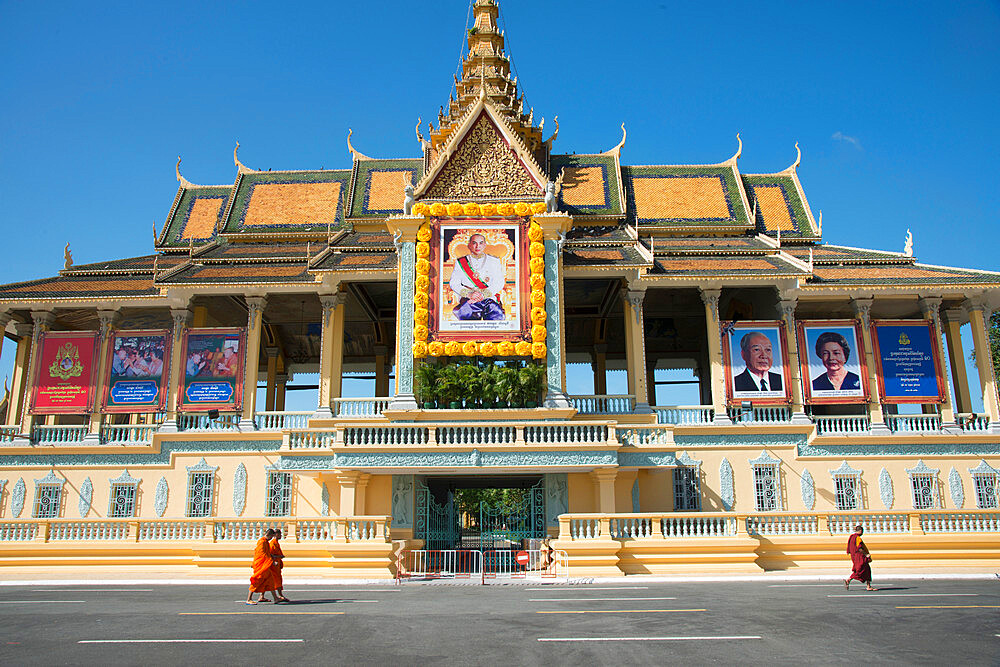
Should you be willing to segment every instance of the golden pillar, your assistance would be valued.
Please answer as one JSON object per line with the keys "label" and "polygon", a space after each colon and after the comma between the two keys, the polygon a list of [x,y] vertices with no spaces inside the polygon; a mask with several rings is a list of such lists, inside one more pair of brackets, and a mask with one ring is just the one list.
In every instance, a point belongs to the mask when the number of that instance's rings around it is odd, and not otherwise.
{"label": "golden pillar", "polygon": [[279,349],[277,347],[269,346],[264,349],[267,356],[265,410],[274,412],[276,403],[277,383],[277,370]]}
{"label": "golden pillar", "polygon": [[11,385],[11,391],[6,418],[6,426],[20,425],[22,418],[26,401],[29,368],[32,349],[33,333],[33,324],[16,322],[13,327],[17,342]]}
{"label": "golden pillar", "polygon": [[31,350],[26,380],[25,401],[21,422],[22,433],[31,436],[35,420],[26,407],[30,404],[30,398],[34,381],[35,369],[38,363],[40,337],[43,332],[48,331],[55,318],[54,312],[49,311],[32,311],[31,315],[33,322]]}
{"label": "golden pillar", "polygon": [[[943,347],[944,339],[940,314],[940,306],[942,301],[941,297],[922,297],[920,301],[921,311],[924,317],[932,322],[934,339],[932,342],[936,345],[938,357],[943,361],[945,356]],[[944,384],[943,399],[940,405],[941,425],[954,424],[955,420],[953,406],[951,400],[951,393],[947,385],[947,375],[942,367],[942,373]]]}
{"label": "golden pillar", "polygon": [[[99,348],[99,356],[97,364],[97,389],[94,410],[90,415],[88,433],[84,441],[93,442],[99,442],[103,416],[100,410],[100,405],[104,388],[103,384],[107,367],[107,360],[113,325],[117,312],[113,310],[98,310],[98,316],[100,329]],[[137,417],[133,413],[132,418]]]}
{"label": "golden pillar", "polygon": [[700,292],[705,308],[710,378],[711,398],[714,411],[714,424],[725,424],[730,423],[727,411],[727,405],[724,362],[723,363],[721,330],[719,316],[719,305],[721,294],[721,288],[709,289],[701,288]]}
{"label": "golden pillar", "polygon": [[794,314],[797,303],[797,297],[785,297],[780,300],[780,309],[785,326],[786,346],[788,350],[791,390],[791,409],[793,422],[809,422],[804,412],[803,384],[797,339],[797,333]]}
{"label": "golden pillar", "polygon": [[356,507],[358,499],[358,488],[362,478],[365,477],[364,484],[366,487],[368,481],[369,475],[356,471],[342,471],[334,474],[339,486],[339,496],[340,502],[339,517],[347,517],[357,515]]}
{"label": "golden pillar", "polygon": [[872,298],[856,298],[851,301],[852,308],[856,317],[861,320],[862,340],[865,350],[868,377],[869,395],[868,411],[873,431],[887,431],[885,424],[878,383],[876,362],[871,327],[871,318],[870,313],[873,302]]}
{"label": "golden pillar", "polygon": [[322,332],[318,407],[312,418],[324,418],[328,419],[333,417],[332,404],[333,398],[340,398],[341,384],[346,294],[339,292],[320,296],[322,311],[321,328]]}
{"label": "golden pillar", "polygon": [[276,385],[275,408],[276,411],[285,411],[285,404],[286,388],[288,379],[288,375],[283,373],[276,375]]}
{"label": "golden pillar", "polygon": [[592,366],[594,377],[594,394],[599,395],[607,395],[607,386],[606,382],[607,374],[607,343],[598,343],[594,345]]}
{"label": "golden pillar", "polygon": [[267,300],[265,296],[245,296],[248,309],[246,364],[245,362],[242,417],[240,423],[240,429],[251,430],[255,429],[254,416],[256,410],[257,388],[259,376],[259,363],[262,333],[263,314]]}
{"label": "golden pillar", "polygon": [[375,387],[374,396],[379,397],[388,397],[389,393],[388,348],[386,345],[377,345],[374,347],[375,359]]}
{"label": "golden pillar", "polygon": [[159,430],[165,432],[176,432],[178,428],[177,422],[178,392],[185,370],[182,343],[184,332],[192,318],[192,311],[184,307],[183,309],[170,309],[173,323],[173,336],[171,348],[167,391],[165,407],[165,419]]}
{"label": "golden pillar", "polygon": [[984,411],[989,417],[991,424],[1000,421],[1000,409],[998,409],[998,400],[996,384],[989,341],[988,326],[989,313],[982,299],[968,300],[969,317],[975,350],[977,370],[979,374],[984,407]]}
{"label": "golden pillar", "polygon": [[616,468],[602,468],[593,470],[590,474],[594,482],[595,504],[598,512],[603,513],[615,513],[616,509],[615,496],[615,482],[618,472]]}
{"label": "golden pillar", "polygon": [[628,370],[628,385],[629,393],[635,398],[635,414],[643,413],[648,414],[652,412],[648,401],[647,372],[645,353],[645,342],[643,318],[643,303],[645,296],[645,290],[630,289],[624,292],[623,297],[625,319],[626,351]]}
{"label": "golden pillar", "polygon": [[963,323],[965,313],[960,309],[950,309],[944,312],[944,330],[948,351],[948,356],[951,372],[955,397],[955,408],[958,413],[972,413],[971,395],[960,329]]}

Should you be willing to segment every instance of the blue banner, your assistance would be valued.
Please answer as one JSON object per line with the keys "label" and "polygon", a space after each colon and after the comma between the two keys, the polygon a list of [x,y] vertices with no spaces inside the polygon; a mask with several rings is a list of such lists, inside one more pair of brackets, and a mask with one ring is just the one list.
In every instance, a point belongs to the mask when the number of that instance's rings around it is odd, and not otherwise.
{"label": "blue banner", "polygon": [[877,324],[875,329],[879,354],[879,361],[885,399],[889,402],[904,400],[924,399],[937,400],[940,396],[937,367],[935,362],[934,345],[930,327],[924,323],[916,323],[911,325],[901,324]]}
{"label": "blue banner", "polygon": [[132,381],[122,380],[114,383],[110,389],[110,398],[115,405],[158,405],[159,382],[155,380]]}
{"label": "blue banner", "polygon": [[231,382],[219,381],[197,381],[191,383],[186,387],[185,394],[187,401],[191,403],[223,403],[231,400],[234,392],[234,387]]}

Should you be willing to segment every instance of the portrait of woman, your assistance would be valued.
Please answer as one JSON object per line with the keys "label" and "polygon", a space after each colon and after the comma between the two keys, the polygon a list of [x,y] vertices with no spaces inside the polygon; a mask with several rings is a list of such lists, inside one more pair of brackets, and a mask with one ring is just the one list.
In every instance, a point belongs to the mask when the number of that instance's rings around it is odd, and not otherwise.
{"label": "portrait of woman", "polygon": [[859,342],[860,338],[856,323],[852,321],[807,321],[798,323],[799,331],[800,360],[802,365],[804,385],[807,401],[814,403],[833,402],[841,403],[863,402],[867,394],[867,372],[864,365],[864,352]]}

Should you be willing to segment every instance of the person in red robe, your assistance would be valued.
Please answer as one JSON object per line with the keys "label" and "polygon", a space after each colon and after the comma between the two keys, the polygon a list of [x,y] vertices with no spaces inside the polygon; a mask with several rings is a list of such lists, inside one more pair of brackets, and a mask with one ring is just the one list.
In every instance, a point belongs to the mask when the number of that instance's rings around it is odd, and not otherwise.
{"label": "person in red robe", "polygon": [[279,541],[282,536],[282,531],[275,528],[274,536],[269,545],[272,559],[274,563],[271,568],[272,575],[277,595],[277,602],[291,602],[288,598],[283,595],[283,580],[282,573],[284,556]]}
{"label": "person in red robe", "polygon": [[879,590],[871,585],[872,576],[870,563],[871,559],[870,552],[862,540],[863,526],[857,525],[848,540],[846,552],[850,555],[852,562],[852,571],[850,577],[845,580],[845,588],[849,589],[850,581],[856,579],[866,584],[866,590],[871,591]]}
{"label": "person in red robe", "polygon": [[267,529],[263,536],[259,539],[255,547],[248,596],[246,604],[258,604],[253,599],[253,593],[260,592],[260,602],[265,601],[265,593],[271,590],[274,603],[278,603],[274,576],[272,568],[275,562],[270,550],[270,541],[276,532],[272,529]]}

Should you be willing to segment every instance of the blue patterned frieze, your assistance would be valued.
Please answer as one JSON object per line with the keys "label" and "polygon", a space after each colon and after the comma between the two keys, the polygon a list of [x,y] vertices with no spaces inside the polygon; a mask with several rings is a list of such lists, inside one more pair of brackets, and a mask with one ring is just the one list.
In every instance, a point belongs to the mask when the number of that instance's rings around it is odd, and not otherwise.
{"label": "blue patterned frieze", "polygon": [[247,472],[244,464],[241,462],[234,473],[233,506],[234,516],[242,516],[246,505],[247,485]]}
{"label": "blue patterned frieze", "polygon": [[632,509],[633,513],[641,513],[640,493],[638,479],[636,479],[633,483],[631,491]]}
{"label": "blue patterned frieze", "polygon": [[479,467],[481,464],[482,456],[478,449],[473,449],[469,456],[469,465],[475,467]]}
{"label": "blue patterned frieze", "polygon": [[960,475],[956,468],[952,465],[949,475],[949,488],[950,494],[954,507],[958,509],[963,508],[965,500],[964,489]]}
{"label": "blue patterned frieze", "polygon": [[321,488],[321,516],[330,516],[330,492],[327,484],[324,482]]}
{"label": "blue patterned frieze", "polygon": [[399,251],[399,274],[400,306],[398,334],[399,339],[397,347],[398,354],[397,389],[396,394],[413,394],[413,368],[414,364],[413,351],[414,278],[415,266],[415,243],[411,241],[406,241],[401,244]]}
{"label": "blue patterned frieze", "polygon": [[558,516],[568,512],[568,479],[566,473],[549,473],[544,476],[545,488],[545,503],[548,527],[558,527]]}
{"label": "blue patterned frieze", "polygon": [[894,494],[891,476],[886,468],[882,466],[879,476],[879,488],[880,498],[883,504],[886,509],[891,509],[894,502]]}
{"label": "blue patterned frieze", "polygon": [[911,456],[915,457],[948,456],[991,456],[1000,455],[1000,442],[992,443],[969,443],[950,441],[937,443],[863,444],[826,444],[817,439],[810,444],[799,444],[797,454],[801,457],[852,457]]}
{"label": "blue patterned frieze", "polygon": [[624,467],[674,467],[678,464],[678,460],[673,452],[623,452],[619,451],[617,459],[618,465]]}
{"label": "blue patterned frieze", "polygon": [[683,466],[694,467],[700,469],[702,462],[701,460],[695,460],[687,451],[683,451],[676,459],[677,464]]}
{"label": "blue patterned frieze", "polygon": [[752,448],[761,447],[783,447],[804,446],[807,442],[807,436],[803,434],[769,434],[765,433],[749,435],[741,433],[733,433],[731,434],[699,435],[675,434],[674,439],[678,447],[748,447]]}
{"label": "blue patterned frieze", "polygon": [[168,496],[168,482],[162,475],[156,486],[154,498],[154,510],[157,517],[162,517],[164,514],[167,506]]}
{"label": "blue patterned frieze", "polygon": [[19,477],[13,488],[11,502],[11,515],[15,518],[19,518],[24,508],[26,491],[24,479]]}
{"label": "blue patterned frieze", "polygon": [[391,506],[392,524],[393,528],[412,528],[413,524],[414,489],[414,475],[393,475],[392,502]]}
{"label": "blue patterned frieze", "polygon": [[803,505],[806,510],[812,511],[815,505],[815,484],[812,476],[808,469],[804,469],[801,476],[800,481],[801,493]]}
{"label": "blue patterned frieze", "polygon": [[78,511],[81,518],[85,518],[91,509],[93,496],[93,486],[91,478],[88,476],[83,482],[80,488],[79,495]]}
{"label": "blue patterned frieze", "polygon": [[734,479],[732,466],[727,458],[723,458],[720,464],[720,497],[725,511],[732,511],[735,501]]}
{"label": "blue patterned frieze", "polygon": [[133,467],[152,465],[171,465],[171,454],[176,453],[184,453],[209,454],[215,452],[275,452],[281,448],[281,433],[277,432],[274,439],[213,441],[205,440],[164,441],[159,452],[116,454],[89,453],[83,454],[52,454],[0,455],[0,466],[7,467],[21,466],[25,467],[96,466]]}
{"label": "blue patterned frieze", "polygon": [[[278,459],[282,468],[288,470],[325,470],[337,468],[381,468],[444,467],[471,468],[471,452],[343,453],[327,456],[284,456]],[[481,452],[478,467],[565,466],[587,467],[592,466],[615,466],[618,462],[617,453],[604,451],[502,451],[498,452]]]}

